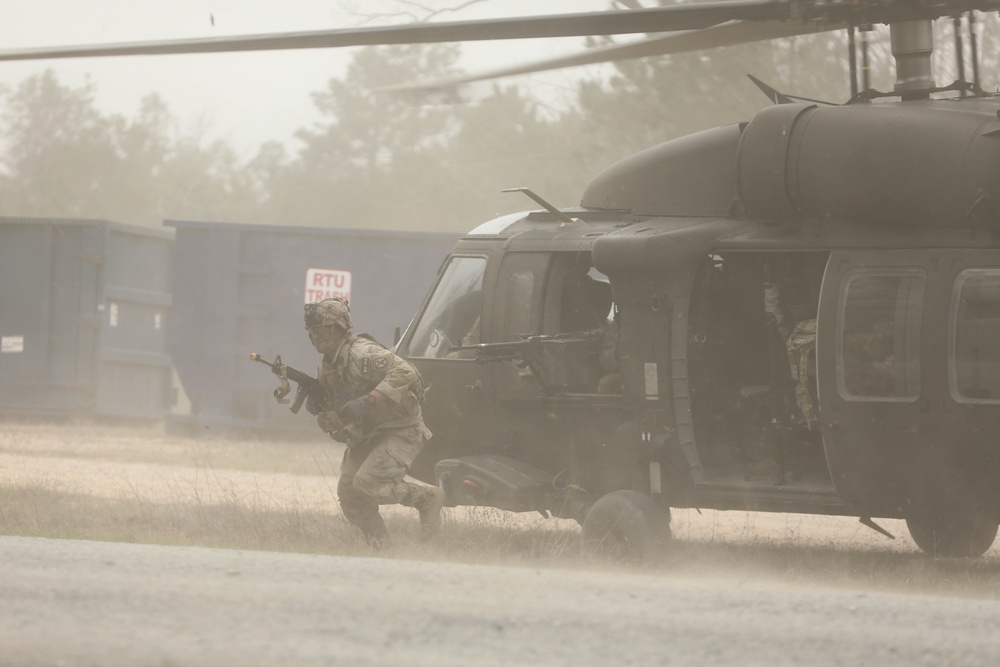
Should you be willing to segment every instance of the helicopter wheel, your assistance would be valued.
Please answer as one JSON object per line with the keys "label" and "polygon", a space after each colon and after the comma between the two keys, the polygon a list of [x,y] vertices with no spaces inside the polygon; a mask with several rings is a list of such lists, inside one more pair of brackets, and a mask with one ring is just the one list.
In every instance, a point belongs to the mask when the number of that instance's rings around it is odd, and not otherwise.
{"label": "helicopter wheel", "polygon": [[906,520],[908,531],[920,549],[933,556],[974,558],[980,556],[992,546],[998,532],[998,522],[983,517],[980,513],[964,512],[954,512],[950,514],[926,514],[910,516]]}
{"label": "helicopter wheel", "polygon": [[582,524],[582,542],[584,553],[613,561],[633,563],[650,563],[665,555],[671,539],[669,508],[660,507],[647,495],[629,490],[619,490],[608,493],[597,500],[587,513]]}

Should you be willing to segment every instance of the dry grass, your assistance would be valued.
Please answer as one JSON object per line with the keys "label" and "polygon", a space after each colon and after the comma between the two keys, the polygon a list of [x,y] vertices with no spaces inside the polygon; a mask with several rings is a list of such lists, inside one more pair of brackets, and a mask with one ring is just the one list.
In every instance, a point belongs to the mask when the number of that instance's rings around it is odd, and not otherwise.
{"label": "dry grass", "polygon": [[[344,520],[336,505],[335,490],[340,448],[326,440],[200,440],[168,436],[159,431],[78,424],[56,426],[9,422],[0,424],[0,534],[330,554],[570,568],[609,568],[580,556],[579,534],[572,522],[545,520],[537,515],[516,515],[489,508],[447,510],[442,538],[429,546],[416,541],[417,519],[413,510],[389,507],[385,513],[394,540],[383,552],[373,552]],[[848,518],[684,510],[674,512],[675,540],[667,560],[644,571],[654,576],[721,578],[736,586],[771,585],[840,587],[1000,599],[1000,559],[996,547],[980,560],[932,559],[917,551],[900,522],[885,522],[900,538],[889,542]]]}

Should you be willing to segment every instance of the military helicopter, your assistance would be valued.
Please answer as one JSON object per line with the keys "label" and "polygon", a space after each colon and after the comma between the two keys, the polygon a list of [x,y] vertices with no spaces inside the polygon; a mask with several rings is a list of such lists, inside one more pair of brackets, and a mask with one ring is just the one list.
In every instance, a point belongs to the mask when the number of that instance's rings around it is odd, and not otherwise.
{"label": "military helicopter", "polygon": [[[436,284],[397,343],[397,351],[418,365],[427,387],[424,416],[434,435],[410,473],[445,488],[451,505],[480,505],[578,520],[587,546],[650,558],[668,544],[670,507],[850,515],[889,537],[875,518],[902,518],[920,549],[943,556],[979,556],[992,546],[1000,521],[1000,214],[1000,99],[979,89],[974,29],[970,31],[974,79],[939,88],[931,75],[932,20],[1000,9],[997,0],[750,0],[542,17],[91,47],[64,47],[0,53],[0,59],[325,47],[362,44],[685,31],[652,38],[663,51],[843,28],[850,30],[852,99],[844,105],[822,105],[770,91],[775,104],[743,123],[710,129],[647,149],[607,168],[587,185],[578,207],[560,209],[521,187],[542,209],[495,218],[465,234],[442,266]],[[853,30],[888,23],[898,70],[894,91],[880,94],[858,81]]]}

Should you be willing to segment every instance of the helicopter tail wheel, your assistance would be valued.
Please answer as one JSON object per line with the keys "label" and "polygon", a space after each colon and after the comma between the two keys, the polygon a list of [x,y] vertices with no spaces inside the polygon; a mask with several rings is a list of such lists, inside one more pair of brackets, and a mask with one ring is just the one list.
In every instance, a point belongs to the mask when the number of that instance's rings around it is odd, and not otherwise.
{"label": "helicopter tail wheel", "polygon": [[953,512],[940,514],[925,514],[910,516],[906,520],[909,533],[921,550],[933,556],[956,557],[979,557],[992,546],[998,532],[998,523],[978,513],[970,512]]}
{"label": "helicopter tail wheel", "polygon": [[657,505],[649,496],[631,490],[619,490],[607,494],[598,499],[586,514],[582,527],[582,540],[584,552],[601,558],[630,563],[648,563],[653,562],[665,555],[671,538],[669,509]]}

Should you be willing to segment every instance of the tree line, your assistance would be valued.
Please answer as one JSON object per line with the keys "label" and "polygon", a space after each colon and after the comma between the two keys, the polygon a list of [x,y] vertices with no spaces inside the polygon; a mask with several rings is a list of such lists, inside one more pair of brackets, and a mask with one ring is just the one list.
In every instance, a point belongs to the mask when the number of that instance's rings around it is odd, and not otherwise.
{"label": "tree line", "polygon": [[[97,110],[94,85],[68,86],[48,70],[0,93],[0,215],[99,218],[158,227],[165,218],[356,228],[464,231],[501,213],[535,207],[525,199],[499,193],[502,188],[527,186],[559,206],[576,205],[588,180],[604,167],[639,150],[700,129],[747,119],[770,102],[744,76],[750,72],[782,91],[841,103],[849,97],[845,36],[833,33],[616,64],[610,76],[576,82],[563,109],[547,108],[530,95],[522,82],[489,84],[487,93],[475,104],[421,105],[403,98],[371,92],[380,86],[453,74],[458,70],[459,48],[453,45],[370,47],[356,51],[346,75],[311,95],[322,121],[296,133],[294,150],[275,140],[262,144],[252,158],[244,159],[224,140],[207,141],[200,131],[181,132],[167,102],[154,92],[144,97],[132,118]],[[996,58],[984,52],[984,71],[995,71]],[[873,51],[876,62],[890,60],[885,46]],[[875,81],[883,89],[892,88],[890,78]],[[985,25],[988,33],[996,32],[996,20]]]}

